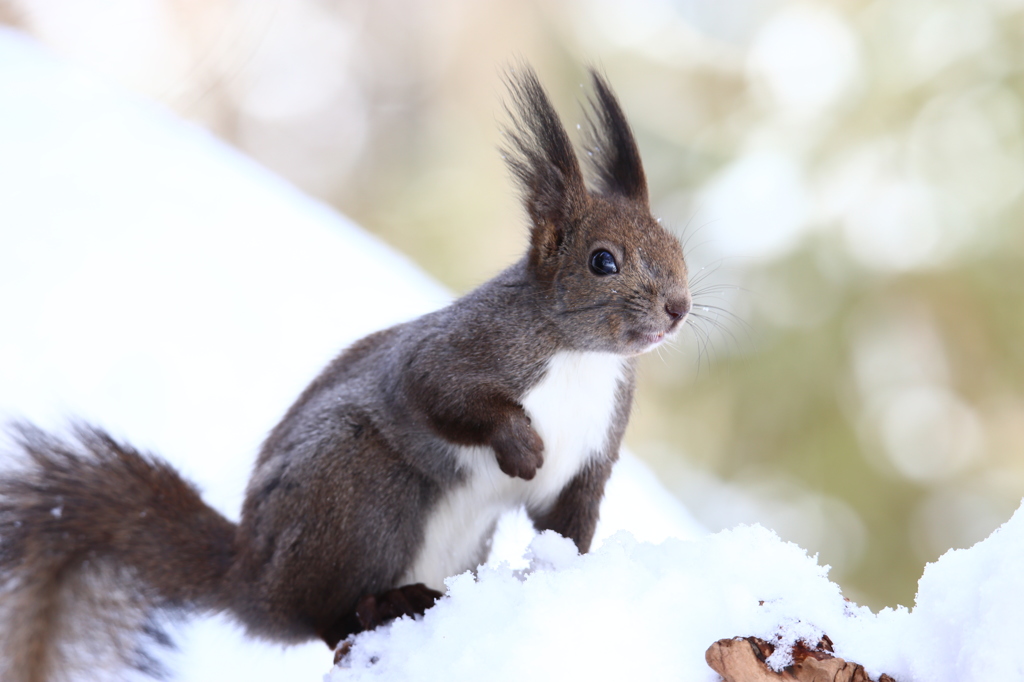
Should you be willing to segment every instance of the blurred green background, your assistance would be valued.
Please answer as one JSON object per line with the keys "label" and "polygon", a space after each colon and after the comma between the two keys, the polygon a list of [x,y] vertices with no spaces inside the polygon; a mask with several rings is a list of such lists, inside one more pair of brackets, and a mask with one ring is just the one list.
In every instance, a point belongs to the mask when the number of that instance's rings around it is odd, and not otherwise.
{"label": "blurred green background", "polygon": [[686,242],[699,312],[673,346],[645,358],[628,446],[655,467],[663,481],[711,530],[756,520],[820,556],[850,598],[873,607],[911,605],[922,566],[952,547],[969,547],[1010,517],[1024,489],[1024,0],[894,0],[817,2],[770,0],[576,0],[563,2],[480,0],[0,0],[0,20],[28,31],[55,49],[167,105],[360,222],[457,292],[465,292],[511,262],[525,246],[525,221],[498,153],[503,66],[520,57],[534,64],[570,128],[579,120],[585,64],[605,70],[635,128],[650,182],[654,212]]}

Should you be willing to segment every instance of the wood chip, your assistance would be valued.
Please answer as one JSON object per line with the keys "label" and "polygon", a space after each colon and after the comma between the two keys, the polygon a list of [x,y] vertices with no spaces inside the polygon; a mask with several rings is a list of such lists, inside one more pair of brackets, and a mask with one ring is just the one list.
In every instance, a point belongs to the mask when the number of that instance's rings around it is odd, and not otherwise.
{"label": "wood chip", "polygon": [[[817,645],[812,646],[800,641],[793,649],[793,664],[778,672],[773,671],[765,661],[775,650],[775,645],[755,637],[739,637],[719,640],[709,647],[705,655],[708,665],[720,675],[725,682],[872,682],[862,666],[832,655],[832,644],[826,635]],[[896,682],[890,676],[882,674],[877,682]]]}

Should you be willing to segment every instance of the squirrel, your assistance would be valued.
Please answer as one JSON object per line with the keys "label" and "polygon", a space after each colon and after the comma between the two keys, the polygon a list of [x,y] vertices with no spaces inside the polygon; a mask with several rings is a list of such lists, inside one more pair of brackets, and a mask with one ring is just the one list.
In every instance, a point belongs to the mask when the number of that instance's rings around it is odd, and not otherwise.
{"label": "squirrel", "polygon": [[608,82],[593,68],[585,131],[589,185],[568,135],[532,68],[523,65],[508,73],[510,123],[504,131],[503,157],[520,188],[529,223],[529,247],[519,261],[446,308],[367,336],[340,353],[302,393],[263,443],[248,484],[239,523],[233,523],[203,502],[198,491],[167,463],[115,439],[98,428],[78,424],[66,439],[22,423],[11,428],[20,466],[0,472],[0,677],[11,682],[44,682],[111,665],[151,672],[155,664],[145,646],[167,639],[158,626],[160,613],[228,613],[253,636],[288,644],[319,638],[333,649],[347,637],[402,615],[420,615],[440,597],[445,577],[476,568],[483,561],[498,518],[504,511],[523,506],[537,530],[553,530],[574,541],[581,554],[590,550],[606,481],[616,460],[633,401],[636,357],[666,341],[686,320],[692,304],[681,244],[651,214],[644,170],[632,131]]}

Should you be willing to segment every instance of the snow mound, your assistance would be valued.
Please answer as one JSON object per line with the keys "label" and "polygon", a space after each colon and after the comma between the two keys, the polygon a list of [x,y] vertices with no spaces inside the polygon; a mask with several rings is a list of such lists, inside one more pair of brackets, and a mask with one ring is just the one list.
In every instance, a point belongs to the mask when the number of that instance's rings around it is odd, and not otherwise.
{"label": "snow mound", "polygon": [[330,682],[382,679],[397,681],[617,679],[716,681],[720,678],[705,664],[704,651],[717,639],[752,635],[781,645],[769,662],[778,667],[787,665],[787,646],[801,639],[816,643],[824,632],[833,640],[837,656],[862,664],[873,678],[884,672],[903,682],[958,682],[1024,679],[1024,619],[1018,614],[1024,597],[1024,511],[1020,510],[989,538],[968,550],[952,550],[926,569],[914,609],[886,609],[877,614],[844,600],[839,587],[827,579],[827,569],[797,546],[760,527],[743,526],[687,541],[669,539],[659,544],[641,543],[622,531],[591,553],[580,557],[570,542],[552,533],[541,534],[530,544],[530,568],[517,572],[504,563],[448,579],[448,594],[420,619],[404,618],[387,627],[356,636],[348,657],[331,673]]}
{"label": "snow mound", "polygon": [[914,648],[928,649],[932,655],[911,659],[906,670],[907,679],[940,681],[951,680],[1024,680],[1024,512],[1024,503],[1010,520],[985,539],[969,549],[947,551],[938,561],[927,566],[920,581],[907,638]]}
{"label": "snow mound", "polygon": [[[405,618],[389,627],[360,635],[346,663],[352,668],[335,670],[331,682],[371,679],[405,680],[640,679],[718,679],[704,662],[704,651],[713,640],[742,633],[774,635],[780,621],[795,621],[794,613],[816,616],[844,608],[840,590],[826,579],[824,570],[795,545],[779,541],[773,532],[757,527],[742,527],[691,541],[669,540],[657,545],[638,542],[625,532],[615,535],[594,552],[580,556],[571,542],[547,531],[531,543],[531,568],[516,573],[504,564],[449,578],[447,596],[418,621]],[[811,633],[811,626],[794,629]]]}

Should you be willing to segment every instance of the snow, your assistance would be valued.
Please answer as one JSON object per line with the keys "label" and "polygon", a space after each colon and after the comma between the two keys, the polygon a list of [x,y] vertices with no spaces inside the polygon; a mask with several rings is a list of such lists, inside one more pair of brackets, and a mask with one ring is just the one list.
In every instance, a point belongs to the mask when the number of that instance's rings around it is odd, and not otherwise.
{"label": "snow", "polygon": [[[91,74],[54,58],[17,33],[0,29],[0,409],[0,419],[24,417],[54,429],[75,416],[99,423],[141,447],[157,451],[199,484],[211,504],[235,519],[251,462],[259,442],[307,382],[343,346],[366,333],[443,305],[450,295],[382,243],[211,137],[150,103],[136,100]],[[707,535],[639,462],[625,453],[610,481],[593,552],[579,557],[570,543],[550,533],[536,536],[522,512],[503,518],[487,566],[448,580],[449,593],[422,618],[403,620],[357,638],[345,665],[328,673],[332,682],[381,678],[392,680],[631,679],[716,680],[704,661],[704,650],[718,638],[754,635],[787,642],[828,633],[839,655],[905,682],[1024,680],[1024,617],[1024,511],[972,549],[950,551],[925,570],[914,607],[874,612],[846,601],[817,559],[756,525]],[[169,660],[176,679],[187,680],[319,680],[329,671],[331,654],[319,643],[287,649],[245,639],[226,617],[200,618],[178,630],[181,652]],[[772,662],[785,665],[784,646]]]}
{"label": "snow", "polygon": [[397,681],[618,679],[716,681],[720,677],[706,666],[703,653],[716,639],[754,635],[781,645],[768,662],[780,668],[790,662],[787,647],[800,639],[816,643],[824,632],[834,642],[836,655],[862,664],[873,678],[884,672],[903,682],[952,682],[1024,679],[1024,619],[1019,612],[1024,599],[1024,506],[1009,522],[970,550],[952,550],[926,568],[914,608],[885,609],[877,614],[844,600],[839,587],[827,579],[828,570],[794,544],[782,542],[773,532],[757,526],[744,526],[688,540],[668,539],[658,544],[639,542],[627,532],[617,533],[589,555],[578,556],[572,543],[548,531],[532,541],[530,567],[517,571],[501,562],[447,580],[448,594],[419,620],[404,618],[387,627],[357,636],[350,654],[329,678],[331,682],[350,682],[381,679]]}
{"label": "snow", "polygon": [[1021,607],[1024,602],[1024,511],[1018,509],[1011,520],[969,550],[950,550],[936,562],[927,566],[920,581],[908,639],[919,647],[927,647],[933,655],[908,662],[907,679],[934,680],[1024,680],[1024,649],[1021,645],[1024,623]]}
{"label": "snow", "polygon": [[523,576],[502,565],[482,570],[476,579],[468,573],[448,580],[449,594],[419,622],[407,620],[359,637],[345,669],[334,671],[332,682],[374,679],[401,680],[503,680],[542,679],[664,679],[713,680],[718,677],[704,664],[704,650],[716,639],[756,630],[772,637],[779,623],[809,609],[820,612],[825,604],[841,608],[840,590],[823,578],[823,571],[795,545],[779,543],[773,534],[758,527],[744,527],[691,541],[668,540],[661,544],[639,543],[626,533],[615,535],[590,555],[578,556],[572,543],[549,532],[532,542],[532,569]]}

